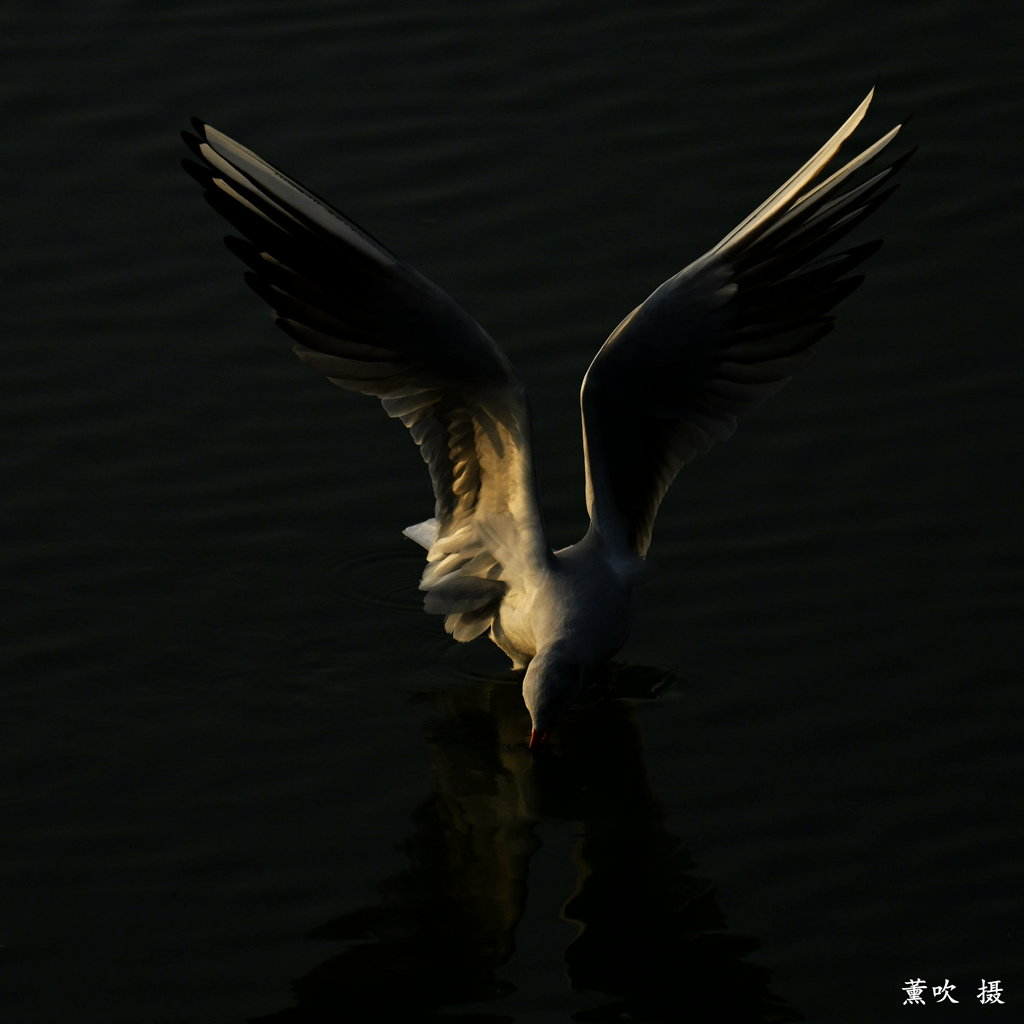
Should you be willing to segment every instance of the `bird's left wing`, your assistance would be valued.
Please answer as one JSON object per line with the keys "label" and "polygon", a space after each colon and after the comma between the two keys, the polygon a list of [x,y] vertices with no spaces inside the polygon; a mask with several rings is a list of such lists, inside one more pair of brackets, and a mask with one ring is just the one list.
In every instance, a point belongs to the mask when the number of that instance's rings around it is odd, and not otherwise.
{"label": "bird's left wing", "polygon": [[470,639],[486,629],[509,576],[543,563],[548,553],[537,501],[529,417],[524,391],[505,354],[487,333],[444,292],[307,189],[225,135],[195,119],[195,133],[182,136],[199,162],[183,161],[186,170],[205,188],[207,201],[246,238],[227,237],[227,246],[251,268],[246,281],[272,308],[275,322],[296,341],[297,356],[341,387],[379,397],[388,415],[402,421],[414,438],[429,469],[435,497],[435,523],[414,528],[411,535],[429,550],[422,584],[428,610],[448,615],[447,627],[459,639]]}
{"label": "bird's left wing", "polygon": [[587,479],[587,503],[594,528],[624,557],[646,555],[657,509],[669,485],[685,463],[734,431],[737,419],[780,389],[809,357],[811,346],[834,326],[828,312],[864,279],[844,276],[882,244],[873,241],[829,257],[820,255],[868,215],[896,188],[887,183],[910,155],[856,184],[850,181],[898,134],[898,126],[820,183],[815,184],[865,114],[873,90],[836,134],[792,177],[709,252],[663,284],[618,326],[592,361],[581,392]]}

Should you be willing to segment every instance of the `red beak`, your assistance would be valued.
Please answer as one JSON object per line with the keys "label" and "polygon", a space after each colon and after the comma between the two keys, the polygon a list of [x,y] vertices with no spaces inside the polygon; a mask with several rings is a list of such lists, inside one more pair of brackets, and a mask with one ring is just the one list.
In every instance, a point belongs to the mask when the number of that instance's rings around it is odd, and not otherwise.
{"label": "red beak", "polygon": [[545,748],[547,744],[550,732],[549,728],[539,733],[535,730],[532,731],[529,746],[531,752],[539,751]]}

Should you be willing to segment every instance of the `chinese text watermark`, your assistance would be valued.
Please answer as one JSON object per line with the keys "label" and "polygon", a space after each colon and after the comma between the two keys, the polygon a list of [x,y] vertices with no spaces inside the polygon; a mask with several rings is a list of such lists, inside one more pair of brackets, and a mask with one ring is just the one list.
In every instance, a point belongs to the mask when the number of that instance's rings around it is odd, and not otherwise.
{"label": "chinese text watermark", "polygon": [[[930,989],[932,1002],[939,1003],[946,1002],[958,1004],[961,1000],[952,995],[958,986],[945,979],[942,985],[928,985],[923,978],[907,980],[903,988],[906,995],[902,1005],[924,1005],[929,1001],[926,997]],[[982,1005],[1005,1004],[1002,998],[1003,992],[1000,980],[987,981],[982,978],[980,988],[975,997]]]}

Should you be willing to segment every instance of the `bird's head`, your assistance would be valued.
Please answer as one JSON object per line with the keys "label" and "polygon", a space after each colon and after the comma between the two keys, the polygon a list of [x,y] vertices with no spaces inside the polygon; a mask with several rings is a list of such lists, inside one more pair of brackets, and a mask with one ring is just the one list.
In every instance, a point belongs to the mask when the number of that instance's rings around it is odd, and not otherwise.
{"label": "bird's head", "polygon": [[523,697],[532,719],[532,732],[529,746],[532,752],[541,749],[547,744],[551,729],[555,722],[572,704],[582,689],[583,677],[583,667],[580,660],[556,647],[552,647],[538,653],[528,665],[523,682]]}

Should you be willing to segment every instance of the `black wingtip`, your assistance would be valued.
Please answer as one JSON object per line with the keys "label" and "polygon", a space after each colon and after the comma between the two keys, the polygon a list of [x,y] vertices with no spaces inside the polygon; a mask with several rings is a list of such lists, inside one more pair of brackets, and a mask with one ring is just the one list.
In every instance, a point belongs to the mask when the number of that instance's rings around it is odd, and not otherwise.
{"label": "black wingtip", "polygon": [[847,263],[847,269],[869,257],[882,248],[884,243],[883,239],[879,238],[862,243],[852,248],[842,255],[847,255],[853,262]]}
{"label": "black wingtip", "polygon": [[914,146],[901,157],[897,160],[898,169],[901,169],[918,151],[920,147],[918,146]]}
{"label": "black wingtip", "polygon": [[202,140],[186,131],[182,131],[181,136],[182,140],[186,145],[190,151],[196,158],[205,162],[201,148],[203,144]]}
{"label": "black wingtip", "polygon": [[890,175],[893,175],[901,170],[916,153],[919,147],[915,146],[899,157],[890,165],[889,169]]}
{"label": "black wingtip", "polygon": [[827,308],[831,309],[841,302],[863,284],[866,278],[864,274],[857,274],[837,280],[833,286],[833,292],[829,299],[830,303]]}
{"label": "black wingtip", "polygon": [[245,282],[251,290],[271,306],[273,312],[277,312],[276,307],[276,297],[266,284],[257,274],[252,271],[248,271],[243,274]]}
{"label": "black wingtip", "polygon": [[254,248],[250,242],[237,236],[231,234],[224,236],[223,241],[224,245],[235,255],[244,261],[248,258],[250,258]]}
{"label": "black wingtip", "polygon": [[186,158],[181,160],[181,166],[192,178],[205,188],[210,188],[212,184],[212,174],[207,166],[198,164]]}
{"label": "black wingtip", "polygon": [[837,255],[842,258],[842,268],[840,275],[849,272],[880,250],[884,244],[883,239],[879,238],[858,245]]}

